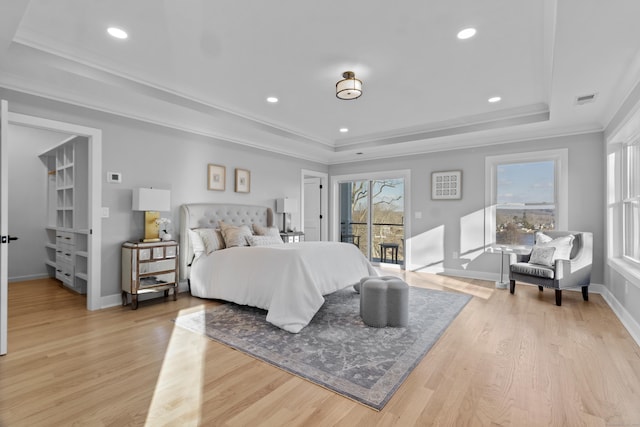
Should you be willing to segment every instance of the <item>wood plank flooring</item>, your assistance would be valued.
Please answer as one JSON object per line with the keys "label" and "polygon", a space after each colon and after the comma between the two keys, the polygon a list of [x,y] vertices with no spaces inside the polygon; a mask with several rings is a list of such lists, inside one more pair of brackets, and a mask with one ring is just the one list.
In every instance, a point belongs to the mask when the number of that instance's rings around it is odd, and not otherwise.
{"label": "wood plank flooring", "polygon": [[590,302],[583,302],[580,292],[564,292],[562,308],[555,306],[553,292],[539,292],[536,286],[517,285],[515,296],[494,288],[493,283],[410,272],[405,278],[411,285],[471,294],[473,298],[380,413],[194,333],[175,328],[171,320],[179,314],[218,304],[181,294],[175,303],[172,298],[141,302],[138,310],[118,307],[92,312],[85,311],[86,299],[60,287],[54,279],[15,283],[9,285],[9,354],[0,358],[0,426],[369,426],[640,426],[640,350],[599,294],[590,295]]}

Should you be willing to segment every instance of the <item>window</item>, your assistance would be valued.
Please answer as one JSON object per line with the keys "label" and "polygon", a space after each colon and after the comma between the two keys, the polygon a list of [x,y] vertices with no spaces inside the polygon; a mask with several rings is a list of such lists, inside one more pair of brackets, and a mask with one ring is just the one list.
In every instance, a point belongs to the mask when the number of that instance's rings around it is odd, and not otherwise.
{"label": "window", "polygon": [[486,169],[487,207],[485,211],[485,222],[486,226],[485,245],[500,245],[531,246],[534,242],[534,235],[536,231],[552,230],[566,228],[567,172],[567,149],[486,157]]}
{"label": "window", "polygon": [[623,218],[622,222],[623,252],[625,258],[634,262],[640,263],[640,240],[638,237],[640,234],[640,139],[624,146],[622,151],[623,155],[622,181],[623,189],[622,210]]}

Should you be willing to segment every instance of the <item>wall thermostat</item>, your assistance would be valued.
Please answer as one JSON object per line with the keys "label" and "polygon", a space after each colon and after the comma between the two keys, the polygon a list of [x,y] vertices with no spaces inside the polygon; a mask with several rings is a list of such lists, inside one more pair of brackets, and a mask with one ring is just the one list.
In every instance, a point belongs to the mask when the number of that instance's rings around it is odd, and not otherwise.
{"label": "wall thermostat", "polygon": [[118,172],[107,172],[107,182],[112,183],[121,183],[122,181],[122,174]]}

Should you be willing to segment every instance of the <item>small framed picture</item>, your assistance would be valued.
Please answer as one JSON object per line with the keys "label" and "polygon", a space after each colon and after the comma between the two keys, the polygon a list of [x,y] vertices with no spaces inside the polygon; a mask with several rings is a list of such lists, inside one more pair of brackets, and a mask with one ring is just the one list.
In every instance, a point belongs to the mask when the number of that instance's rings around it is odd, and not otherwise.
{"label": "small framed picture", "polygon": [[250,171],[248,170],[235,168],[235,192],[246,193],[250,193]]}
{"label": "small framed picture", "polygon": [[210,190],[225,191],[226,171],[225,166],[210,164],[208,166],[208,189]]}
{"label": "small framed picture", "polygon": [[432,200],[446,200],[461,199],[462,181],[462,171],[459,170],[455,171],[432,172],[431,178]]}

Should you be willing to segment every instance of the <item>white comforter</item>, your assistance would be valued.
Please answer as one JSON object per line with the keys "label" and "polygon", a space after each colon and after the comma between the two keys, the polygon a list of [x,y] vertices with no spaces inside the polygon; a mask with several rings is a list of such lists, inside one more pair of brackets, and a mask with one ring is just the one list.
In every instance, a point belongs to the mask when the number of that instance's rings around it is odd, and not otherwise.
{"label": "white comforter", "polygon": [[196,297],[220,299],[243,305],[253,306],[268,310],[266,320],[276,326],[293,333],[297,333],[308,324],[324,302],[323,296],[357,283],[364,276],[378,275],[371,265],[354,244],[333,242],[302,242],[296,243],[257,247],[237,247],[216,251],[208,255],[202,255],[193,262],[190,273],[191,293]]}

